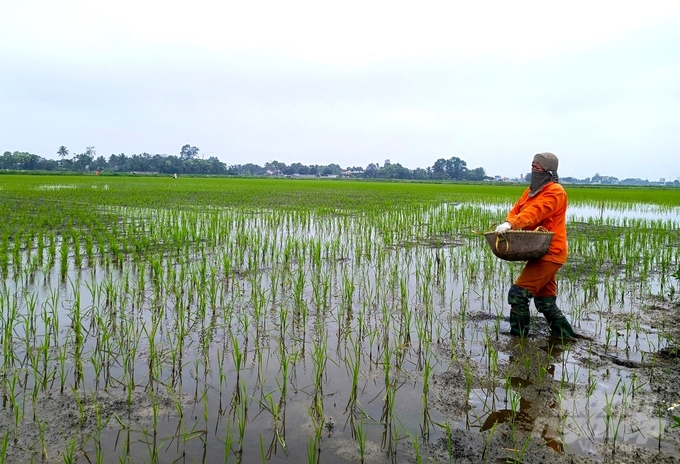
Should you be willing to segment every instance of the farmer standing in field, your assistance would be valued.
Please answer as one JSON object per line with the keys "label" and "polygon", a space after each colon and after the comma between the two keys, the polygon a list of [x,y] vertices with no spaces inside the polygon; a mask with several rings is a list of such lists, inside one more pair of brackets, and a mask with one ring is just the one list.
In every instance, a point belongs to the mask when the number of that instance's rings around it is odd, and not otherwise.
{"label": "farmer standing in field", "polygon": [[508,302],[511,306],[510,317],[510,335],[524,337],[528,335],[530,320],[529,302],[533,296],[536,309],[545,316],[553,335],[563,338],[570,338],[576,336],[571,325],[556,304],[557,294],[556,274],[566,261],[568,253],[566,225],[567,195],[558,178],[558,159],[553,153],[538,153],[533,158],[530,185],[509,212],[504,223],[498,226],[495,231],[497,235],[502,235],[512,229],[535,230],[540,226],[554,233],[548,252],[540,258],[528,261],[520,275],[508,292]]}

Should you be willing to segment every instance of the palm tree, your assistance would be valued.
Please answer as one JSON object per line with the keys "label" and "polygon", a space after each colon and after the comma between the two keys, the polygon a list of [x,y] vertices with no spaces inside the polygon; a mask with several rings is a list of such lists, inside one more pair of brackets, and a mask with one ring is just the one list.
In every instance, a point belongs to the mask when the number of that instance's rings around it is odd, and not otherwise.
{"label": "palm tree", "polygon": [[60,156],[62,159],[69,154],[69,153],[68,149],[64,146],[60,146],[57,152],[58,156]]}

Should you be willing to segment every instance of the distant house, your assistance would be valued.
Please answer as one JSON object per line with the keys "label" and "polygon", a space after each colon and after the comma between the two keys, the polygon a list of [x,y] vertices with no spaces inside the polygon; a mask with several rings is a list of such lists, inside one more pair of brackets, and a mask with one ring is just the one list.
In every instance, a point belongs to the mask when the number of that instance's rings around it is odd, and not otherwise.
{"label": "distant house", "polygon": [[363,172],[359,171],[345,170],[347,171],[341,171],[341,176],[344,177],[348,178],[354,176],[358,176],[363,174]]}

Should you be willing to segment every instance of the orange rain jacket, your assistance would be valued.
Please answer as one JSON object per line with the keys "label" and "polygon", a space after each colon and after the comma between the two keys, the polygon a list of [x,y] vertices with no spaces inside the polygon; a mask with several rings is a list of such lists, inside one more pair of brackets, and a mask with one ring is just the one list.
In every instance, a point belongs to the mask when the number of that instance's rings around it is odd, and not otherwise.
{"label": "orange rain jacket", "polygon": [[510,223],[513,229],[533,230],[539,227],[543,227],[554,234],[547,254],[539,259],[561,264],[566,263],[568,252],[566,224],[567,195],[563,187],[557,183],[551,182],[545,185],[533,198],[528,196],[530,189],[526,190],[507,215],[506,221]]}

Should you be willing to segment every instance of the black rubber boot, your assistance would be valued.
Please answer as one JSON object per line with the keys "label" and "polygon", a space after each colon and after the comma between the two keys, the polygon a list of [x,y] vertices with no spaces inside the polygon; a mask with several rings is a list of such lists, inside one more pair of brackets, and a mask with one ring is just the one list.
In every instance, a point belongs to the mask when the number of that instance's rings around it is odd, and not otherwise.
{"label": "black rubber boot", "polygon": [[525,337],[528,335],[530,323],[530,315],[529,304],[533,294],[528,290],[513,284],[508,293],[508,302],[511,306],[510,317],[510,334],[516,336]]}
{"label": "black rubber boot", "polygon": [[563,339],[568,338],[574,338],[575,334],[570,324],[564,315],[558,307],[556,303],[556,297],[535,297],[534,302],[538,311],[544,315],[550,327],[552,335],[559,337]]}

